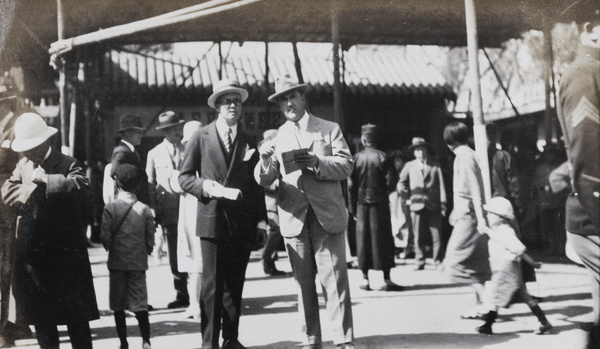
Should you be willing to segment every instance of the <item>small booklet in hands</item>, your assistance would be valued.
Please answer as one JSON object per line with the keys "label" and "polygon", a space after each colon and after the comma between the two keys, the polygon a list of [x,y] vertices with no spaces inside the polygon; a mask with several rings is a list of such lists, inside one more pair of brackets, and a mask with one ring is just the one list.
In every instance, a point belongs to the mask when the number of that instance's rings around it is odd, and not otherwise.
{"label": "small booklet in hands", "polygon": [[291,150],[293,151],[284,152],[281,154],[285,171],[288,174],[301,169],[305,168],[306,166],[296,163],[297,158],[302,155],[308,154],[308,148],[300,148],[302,149]]}

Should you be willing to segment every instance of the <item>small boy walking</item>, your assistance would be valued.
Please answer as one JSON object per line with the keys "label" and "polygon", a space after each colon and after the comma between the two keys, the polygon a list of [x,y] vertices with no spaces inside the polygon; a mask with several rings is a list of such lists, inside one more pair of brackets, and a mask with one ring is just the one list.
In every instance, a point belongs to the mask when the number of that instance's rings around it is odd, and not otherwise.
{"label": "small boy walking", "polygon": [[527,304],[540,323],[540,327],[533,332],[537,334],[544,334],[551,331],[552,326],[546,318],[544,313],[526,289],[521,270],[521,260],[538,269],[542,264],[534,260],[525,252],[526,248],[518,238],[511,224],[515,219],[513,208],[510,202],[502,197],[493,197],[484,208],[488,213],[488,220],[490,227],[487,233],[490,237],[489,244],[489,251],[493,273],[490,285],[489,299],[485,305],[489,311],[481,317],[486,321],[483,325],[476,328],[479,333],[492,334],[492,325],[497,317],[498,307],[507,307],[514,303],[522,302]]}
{"label": "small boy walking", "polygon": [[115,182],[119,189],[116,199],[108,203],[105,207],[102,220],[101,239],[104,247],[109,252],[107,265],[109,270],[109,297],[110,309],[114,311],[114,316],[121,349],[128,349],[126,320],[125,309],[134,312],[138,322],[143,342],[143,349],[150,349],[150,327],[148,313],[148,302],[146,280],[146,271],[148,267],[148,257],[152,252],[154,245],[155,226],[151,210],[147,205],[139,201],[133,192],[141,185],[145,185],[142,171],[135,166],[127,164],[118,165],[114,172]]}

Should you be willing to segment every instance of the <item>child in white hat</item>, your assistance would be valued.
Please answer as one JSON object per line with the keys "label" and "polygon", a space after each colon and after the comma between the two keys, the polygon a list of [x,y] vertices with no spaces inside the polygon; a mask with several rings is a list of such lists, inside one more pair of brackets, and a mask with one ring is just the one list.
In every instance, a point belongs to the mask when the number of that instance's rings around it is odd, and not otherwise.
{"label": "child in white hat", "polygon": [[533,332],[537,334],[544,334],[551,331],[552,326],[546,318],[544,313],[528,292],[522,277],[520,261],[524,261],[537,269],[541,267],[541,263],[534,260],[525,252],[526,248],[521,241],[517,238],[516,233],[511,224],[515,219],[512,205],[508,200],[502,197],[493,197],[484,208],[488,213],[487,217],[490,227],[486,233],[490,236],[489,245],[489,251],[493,275],[490,283],[488,304],[484,304],[489,311],[483,315],[484,324],[476,328],[479,333],[492,334],[492,326],[497,316],[498,307],[507,307],[514,303],[521,302],[526,303],[540,322],[540,327]]}

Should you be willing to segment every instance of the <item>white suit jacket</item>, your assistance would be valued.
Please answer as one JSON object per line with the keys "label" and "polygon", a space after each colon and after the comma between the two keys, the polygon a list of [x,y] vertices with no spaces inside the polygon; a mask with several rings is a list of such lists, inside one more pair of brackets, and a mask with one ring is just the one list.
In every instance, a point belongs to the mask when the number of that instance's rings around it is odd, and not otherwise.
{"label": "white suit jacket", "polygon": [[[324,120],[309,113],[307,130],[302,132],[300,140],[296,135],[293,124],[288,122],[281,126],[275,139],[275,151],[270,167],[264,170],[260,161],[255,168],[255,177],[260,186],[267,187],[279,177],[280,181],[278,196],[279,205],[278,210],[282,235],[286,237],[295,237],[301,233],[309,205],[310,204],[323,228],[329,233],[340,233],[346,231],[348,215],[342,191],[341,181],[347,179],[353,170],[353,160],[347,144],[337,123]],[[307,169],[286,173],[282,165],[282,153],[299,148],[306,148],[319,157],[319,164],[316,169]]]}

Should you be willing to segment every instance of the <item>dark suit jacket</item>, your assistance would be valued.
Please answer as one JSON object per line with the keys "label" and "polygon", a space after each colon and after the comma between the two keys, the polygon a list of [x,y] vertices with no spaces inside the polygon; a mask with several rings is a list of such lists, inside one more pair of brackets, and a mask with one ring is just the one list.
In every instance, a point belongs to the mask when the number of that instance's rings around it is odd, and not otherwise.
{"label": "dark suit jacket", "polygon": [[443,204],[447,203],[445,188],[441,169],[438,164],[430,160],[426,160],[426,165],[424,170],[421,169],[420,161],[415,159],[407,163],[401,171],[398,185],[400,194],[403,200],[411,199],[410,208],[414,213],[425,208],[430,211],[437,212],[441,210]]}
{"label": "dark suit jacket", "polygon": [[112,166],[111,171],[111,177],[114,176],[114,173],[117,166],[121,164],[131,164],[137,167],[139,167],[144,175],[144,177],[140,184],[139,188],[133,193],[137,196],[138,200],[146,204],[149,204],[148,189],[147,179],[146,174],[145,167],[139,155],[139,154],[132,152],[130,148],[124,143],[120,142],[114,149],[112,154],[111,161]]}
{"label": "dark suit jacket", "polygon": [[389,202],[389,192],[395,189],[395,186],[398,175],[392,161],[385,152],[372,147],[368,147],[354,155],[354,168],[348,184],[350,204],[354,214],[357,204],[376,204]]}
{"label": "dark suit jacket", "polygon": [[[180,168],[179,182],[182,189],[198,198],[197,235],[204,238],[222,238],[237,237],[242,240],[250,238],[249,232],[256,229],[257,222],[266,218],[265,197],[262,189],[255,181],[253,177],[253,170],[259,159],[258,151],[250,139],[239,127],[229,163],[222,143],[214,122],[198,130],[186,144],[185,155]],[[203,191],[204,180],[213,180],[227,187],[240,189],[243,199],[236,201],[208,198]]]}
{"label": "dark suit jacket", "polygon": [[80,164],[73,158],[52,149],[50,156],[40,165],[48,174],[48,184],[37,184],[31,181],[35,165],[25,157],[20,160],[11,176],[2,187],[2,198],[6,204],[18,209],[19,216],[15,269],[15,297],[21,301],[25,308],[25,316],[28,323],[64,324],[68,321],[86,321],[99,318],[87,249],[85,211],[85,200],[88,184],[85,172]]}

